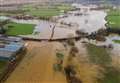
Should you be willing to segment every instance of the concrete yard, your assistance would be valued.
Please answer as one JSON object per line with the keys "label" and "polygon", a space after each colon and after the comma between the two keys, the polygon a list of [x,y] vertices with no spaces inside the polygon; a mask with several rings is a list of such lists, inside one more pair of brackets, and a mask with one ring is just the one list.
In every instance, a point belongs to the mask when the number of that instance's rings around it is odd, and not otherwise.
{"label": "concrete yard", "polygon": [[55,62],[56,57],[55,55],[55,51],[57,47],[60,47],[60,49],[62,45],[61,44],[46,42],[35,42],[27,41],[28,46],[27,47],[28,51],[24,58],[15,70],[7,80],[6,83],[66,83],[66,79],[64,75],[64,73],[60,72],[55,72],[53,69],[53,65]]}

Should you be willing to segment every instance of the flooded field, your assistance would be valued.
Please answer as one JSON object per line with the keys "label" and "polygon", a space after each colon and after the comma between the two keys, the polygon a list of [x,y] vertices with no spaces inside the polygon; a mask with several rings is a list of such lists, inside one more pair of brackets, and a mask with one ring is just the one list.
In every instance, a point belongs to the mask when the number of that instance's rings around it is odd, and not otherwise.
{"label": "flooded field", "polygon": [[[24,24],[24,23],[29,24],[35,24],[35,26],[33,30],[33,33],[29,35],[17,35],[24,38],[29,38],[33,41],[25,40],[27,51],[27,52],[24,58],[21,62],[6,81],[5,83],[70,83],[73,79],[73,83],[78,83],[76,82],[79,78],[79,83],[120,83],[120,71],[119,73],[120,65],[120,45],[119,43],[115,43],[114,40],[120,40],[120,36],[112,35],[106,36],[99,34],[97,35],[104,36],[105,40],[101,41],[97,39],[96,35],[99,30],[108,28],[104,25],[107,23],[105,19],[106,15],[107,17],[107,12],[104,11],[106,10],[90,10],[90,8],[98,7],[96,6],[92,6],[88,5],[86,6],[79,4],[73,4],[72,6],[76,7],[76,10],[70,11],[60,15],[52,17],[52,20],[42,20],[37,19],[27,20],[11,18],[4,16],[0,16],[0,19],[7,20],[5,19],[10,19],[12,22]],[[78,40],[72,37],[79,37],[76,33],[77,29],[84,33],[86,33],[90,38],[86,37],[86,36],[79,39]],[[62,64],[62,68],[61,72],[55,71],[56,63],[58,63],[57,67]],[[66,71],[70,71],[64,69],[71,67],[71,69],[69,75],[67,75]],[[61,39],[64,41],[61,41],[57,40],[53,42],[54,41],[49,41],[47,40]],[[71,76],[70,79],[66,78],[70,76]],[[83,35],[81,34],[81,32],[79,36]],[[67,39],[63,40],[65,37]],[[53,19],[54,19],[56,20],[54,22]],[[89,34],[93,34],[91,35],[89,36]],[[34,41],[35,39],[38,41]],[[93,38],[90,37],[93,36]],[[35,0],[38,1],[40,0]],[[72,38],[74,39],[69,39]]]}
{"label": "flooded field", "polygon": [[[79,26],[76,28],[72,27],[74,28],[70,28],[74,30],[78,30],[78,29],[88,33],[91,34],[89,33],[94,32],[102,28],[105,28],[105,22],[106,24],[105,18],[107,14],[103,11],[94,11],[96,10],[91,11],[91,10],[86,12],[82,12],[85,10],[82,11],[82,8],[81,11],[79,11],[69,12],[73,14],[74,15],[69,14],[71,15],[68,15],[68,17],[57,20],[60,22],[62,22],[66,24],[70,24],[70,23],[74,24],[78,24]],[[75,14],[83,14],[81,15],[76,16],[78,15],[76,15],[75,17]]]}
{"label": "flooded field", "polygon": [[18,83],[16,82],[23,83],[66,83],[66,79],[63,73],[57,72],[56,73],[53,69],[53,65],[55,62],[55,58],[56,58],[55,56],[56,44],[58,48],[63,48],[61,44],[57,43],[41,42],[35,42],[27,41],[26,43],[28,44],[27,48],[28,50],[27,55],[26,53],[25,57],[19,65],[11,75],[6,82],[7,83]]}

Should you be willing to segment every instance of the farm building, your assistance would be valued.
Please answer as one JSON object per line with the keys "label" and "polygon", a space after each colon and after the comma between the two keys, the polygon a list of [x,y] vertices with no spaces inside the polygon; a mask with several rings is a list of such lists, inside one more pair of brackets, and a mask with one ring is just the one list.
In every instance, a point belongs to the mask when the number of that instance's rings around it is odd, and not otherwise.
{"label": "farm building", "polygon": [[16,37],[6,37],[0,36],[0,83],[1,83],[1,82],[8,73],[14,69],[16,65],[20,60],[20,58],[24,55],[21,54],[25,47],[24,45],[26,44],[21,40],[23,39]]}
{"label": "farm building", "polygon": [[11,59],[15,54],[16,56],[17,52],[19,52],[22,47],[23,49],[24,45],[23,43],[10,42],[8,45],[8,43],[6,44],[1,44],[0,47],[0,60],[4,60],[4,59],[6,60]]}

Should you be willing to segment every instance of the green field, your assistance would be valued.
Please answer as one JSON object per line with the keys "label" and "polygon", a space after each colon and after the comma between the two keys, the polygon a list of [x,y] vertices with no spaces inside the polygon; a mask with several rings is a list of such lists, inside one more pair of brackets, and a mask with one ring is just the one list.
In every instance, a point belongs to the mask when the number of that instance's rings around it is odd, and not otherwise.
{"label": "green field", "polygon": [[71,5],[67,4],[63,4],[55,6],[57,9],[67,11],[74,9]]}
{"label": "green field", "polygon": [[57,15],[59,15],[59,11],[55,9],[52,9],[42,8],[40,9],[39,7],[39,10],[31,10],[28,12],[25,13],[33,16],[45,17],[49,17]]}
{"label": "green field", "polygon": [[[23,15],[21,14],[25,15],[29,15],[39,17],[42,19],[46,19],[47,18],[48,19],[52,17],[53,16],[60,15],[60,14],[68,11],[74,9],[70,4],[64,4],[50,5],[38,5],[28,4],[30,5],[25,5],[20,7],[16,12],[14,11],[10,11],[2,13],[4,12],[0,12],[0,15],[4,15],[13,16],[18,14],[18,15],[20,14]],[[16,13],[11,13],[11,12],[15,12]]]}
{"label": "green field", "polygon": [[27,5],[22,8],[23,10],[28,11],[24,13],[26,14],[31,15],[33,16],[44,17],[49,17],[59,15],[61,13],[61,9],[63,11],[68,11],[74,8],[70,6],[72,5],[64,4],[60,4],[60,5],[46,6],[37,6]]}
{"label": "green field", "polygon": [[120,40],[112,40],[116,43],[119,43],[120,45]]}
{"label": "green field", "polygon": [[6,34],[9,35],[17,36],[18,35],[25,35],[32,34],[34,29],[35,25],[31,24],[26,24],[14,23],[10,23],[5,26],[8,27]]}
{"label": "green field", "polygon": [[107,20],[108,22],[108,26],[112,28],[120,28],[120,10],[112,10],[108,12]]}

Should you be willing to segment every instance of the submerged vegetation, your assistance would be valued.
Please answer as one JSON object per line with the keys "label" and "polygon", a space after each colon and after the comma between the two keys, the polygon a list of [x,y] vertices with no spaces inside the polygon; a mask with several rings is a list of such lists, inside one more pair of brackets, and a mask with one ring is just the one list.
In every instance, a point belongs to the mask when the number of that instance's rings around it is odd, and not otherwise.
{"label": "submerged vegetation", "polygon": [[88,56],[90,61],[93,63],[100,65],[105,66],[110,64],[112,60],[109,54],[105,48],[93,45],[92,44],[88,44],[87,47],[88,52],[89,56]]}
{"label": "submerged vegetation", "polygon": [[119,43],[120,45],[120,40],[112,40],[116,43]]}
{"label": "submerged vegetation", "polygon": [[[116,68],[116,67],[111,64],[113,64],[113,60],[110,54],[109,48],[108,50],[107,47],[102,46],[98,46],[91,44],[86,44],[86,48],[85,51],[87,50],[86,56],[84,56],[84,53],[82,54],[81,50],[78,49],[82,49],[82,45],[80,48],[76,46],[76,41],[73,39],[67,39],[66,43],[65,44],[66,48],[68,47],[70,49],[65,49],[67,50],[68,54],[67,59],[66,56],[64,54],[60,53],[56,53],[56,57],[57,59],[56,63],[58,63],[57,66],[59,68],[61,72],[64,66],[65,73],[68,78],[69,82],[77,83],[76,80],[80,82],[78,83],[120,83],[120,70]],[[43,20],[51,18],[51,17],[59,15],[67,12],[68,11],[73,9],[74,8],[70,6],[72,5],[64,4],[58,4],[56,5],[51,5],[47,6],[43,5],[26,5],[20,8],[20,11],[18,10],[20,15],[18,15],[18,17],[21,16],[29,17],[30,16],[31,18],[38,17],[39,19],[43,19]],[[33,24],[26,24],[11,22],[5,24],[5,30],[6,30],[5,34],[10,36],[27,35],[32,34],[34,30],[35,25]],[[107,22],[108,20],[107,26],[113,29],[120,29],[120,10],[112,10],[108,12],[108,16],[106,18]],[[95,31],[95,35],[93,32],[89,39],[92,39],[104,42],[105,41],[106,41],[104,37],[108,34],[106,34],[107,32],[102,29],[98,31],[97,30],[97,34]],[[5,62],[0,61],[0,75],[2,70],[6,64]],[[86,37],[87,33],[83,33],[79,31],[77,31],[78,34]],[[13,12],[12,13],[8,11],[9,12],[4,12],[3,15],[11,15]],[[120,40],[112,40],[116,43],[120,43]],[[64,57],[66,58],[65,65],[63,65]],[[1,27],[1,30],[4,29],[4,25],[2,29]],[[1,16],[3,14],[1,13],[0,13]],[[22,12],[20,12],[21,11],[22,9]],[[70,67],[70,72],[69,70]],[[16,14],[18,14],[17,12]],[[85,41],[84,43],[86,43]],[[57,68],[55,69],[57,70]],[[50,26],[51,28],[51,25]],[[55,66],[56,68],[56,65]]]}
{"label": "submerged vegetation", "polygon": [[91,44],[88,44],[87,47],[88,52],[89,56],[89,60],[93,63],[101,66],[104,70],[105,71],[100,73],[103,73],[103,78],[102,79],[98,79],[99,82],[97,83],[120,83],[120,71],[118,70],[116,70],[118,69],[113,66],[112,65],[112,58],[105,48],[96,46]]}
{"label": "submerged vegetation", "polygon": [[105,68],[104,79],[103,77],[100,81],[100,83],[120,83],[120,71],[113,67],[107,67]]}

